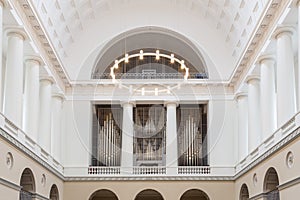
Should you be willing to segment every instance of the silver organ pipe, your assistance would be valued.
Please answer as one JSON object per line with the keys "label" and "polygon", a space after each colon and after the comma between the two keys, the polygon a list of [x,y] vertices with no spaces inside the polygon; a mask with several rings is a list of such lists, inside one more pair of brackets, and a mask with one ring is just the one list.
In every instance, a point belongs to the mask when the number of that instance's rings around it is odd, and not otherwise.
{"label": "silver organ pipe", "polygon": [[180,165],[187,166],[197,166],[201,165],[202,153],[201,148],[202,150],[202,138],[201,136],[202,132],[200,126],[198,129],[198,123],[199,117],[195,118],[189,115],[187,119],[183,122],[183,125],[180,129],[179,137],[178,138],[179,142],[180,156],[181,154],[180,161]]}
{"label": "silver organ pipe", "polygon": [[105,116],[103,124],[103,126],[100,126],[98,134],[98,159],[102,165],[107,166],[119,166],[120,164],[120,159],[121,135],[119,130],[117,126],[115,125],[114,120],[111,113],[109,115]]}

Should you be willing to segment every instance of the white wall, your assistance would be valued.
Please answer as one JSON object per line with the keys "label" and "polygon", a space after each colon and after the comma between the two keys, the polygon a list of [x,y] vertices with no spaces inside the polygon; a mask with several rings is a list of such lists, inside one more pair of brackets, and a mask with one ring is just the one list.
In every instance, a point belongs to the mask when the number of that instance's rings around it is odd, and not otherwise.
{"label": "white wall", "polygon": [[[87,175],[87,168],[90,162],[90,140],[92,127],[91,120],[91,105],[89,101],[69,101],[64,102],[64,112],[63,143],[62,147],[63,157],[63,164],[65,168],[65,175],[72,175],[76,174],[79,169],[81,174],[83,169]],[[72,170],[69,169],[71,166]]]}
{"label": "white wall", "polygon": [[219,166],[226,167],[233,166],[236,162],[236,133],[237,129],[236,128],[237,124],[236,115],[237,115],[236,104],[234,100],[210,100],[208,107],[208,138],[209,136],[208,146],[210,166]]}

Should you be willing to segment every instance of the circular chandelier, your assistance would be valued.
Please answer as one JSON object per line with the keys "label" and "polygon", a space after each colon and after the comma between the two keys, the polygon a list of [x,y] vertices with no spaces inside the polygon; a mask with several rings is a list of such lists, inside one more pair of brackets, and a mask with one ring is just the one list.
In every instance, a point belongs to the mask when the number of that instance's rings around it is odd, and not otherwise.
{"label": "circular chandelier", "polygon": [[171,64],[174,64],[175,62],[181,65],[181,69],[184,70],[185,70],[184,80],[187,80],[189,75],[189,68],[186,67],[184,60],[181,60],[175,57],[174,54],[169,55],[167,54],[160,53],[159,49],[158,51],[157,49],[155,53],[151,52],[145,52],[142,50],[139,51],[141,52],[131,55],[127,54],[126,53],[124,57],[118,60],[117,61],[116,59],[114,64],[110,69],[110,76],[112,77],[112,81],[115,83],[116,81],[114,69],[118,69],[120,63],[125,62],[125,63],[129,63],[129,59],[138,57],[141,60],[145,59],[144,58],[144,56],[150,56],[155,57],[156,60],[160,60],[161,56],[162,57],[169,59]]}

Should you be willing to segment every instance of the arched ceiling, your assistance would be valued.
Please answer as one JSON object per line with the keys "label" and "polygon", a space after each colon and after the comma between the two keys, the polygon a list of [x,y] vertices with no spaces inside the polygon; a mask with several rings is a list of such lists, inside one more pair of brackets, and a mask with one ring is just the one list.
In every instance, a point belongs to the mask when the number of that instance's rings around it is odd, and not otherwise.
{"label": "arched ceiling", "polygon": [[204,50],[207,55],[213,60],[216,70],[220,72],[222,79],[228,80],[232,74],[258,22],[262,16],[269,0],[168,0],[66,0],[62,1],[56,0],[50,1],[32,0],[32,4],[34,9],[63,65],[71,80],[75,80],[81,70],[82,65],[93,51],[106,43],[119,34],[137,28],[151,26],[162,27],[177,32],[186,37]]}

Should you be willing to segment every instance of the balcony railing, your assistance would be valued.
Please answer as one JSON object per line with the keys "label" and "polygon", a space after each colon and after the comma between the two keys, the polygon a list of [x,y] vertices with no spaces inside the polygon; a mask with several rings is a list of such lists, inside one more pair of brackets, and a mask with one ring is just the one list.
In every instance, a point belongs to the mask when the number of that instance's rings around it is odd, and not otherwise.
{"label": "balcony railing", "polygon": [[300,124],[300,112],[298,113],[297,113],[292,117],[272,134],[267,138],[258,146],[236,165],[236,173],[238,174],[243,170],[252,166],[253,166],[260,161],[283,146],[298,135],[300,131],[294,131],[299,128]]}
{"label": "balcony railing", "polygon": [[[118,79],[182,79],[184,78],[184,74],[180,73],[115,73],[115,78]],[[207,74],[203,73],[190,73],[189,75],[189,79],[206,79],[208,78]],[[93,79],[111,79],[110,73],[96,73],[94,74],[93,75]]]}
{"label": "balcony railing", "polygon": [[108,174],[112,175],[115,174],[120,174],[120,167],[104,167],[92,166],[88,168],[88,174],[95,175],[101,175],[99,174],[103,175]]}
{"label": "balcony railing", "polygon": [[178,174],[201,174],[203,175],[210,174],[211,169],[210,168],[209,166],[179,166],[178,169]]}
{"label": "balcony railing", "polygon": [[[163,166],[135,166],[137,167],[133,167],[131,171],[133,175],[165,175],[167,170],[167,167]],[[209,175],[211,172],[211,167],[207,166],[179,166],[177,169],[177,175],[187,175],[191,174],[196,175]],[[122,174],[122,168],[120,167],[90,166],[88,169],[88,174],[91,175],[111,175]],[[126,175],[128,175],[128,168],[126,168]]]}
{"label": "balcony railing", "polygon": [[156,166],[152,167],[152,166],[150,167],[142,166],[140,167],[134,167],[133,170],[133,174],[139,175],[143,175],[160,174],[166,174],[166,167]]}
{"label": "balcony railing", "polygon": [[57,171],[60,176],[63,174],[63,168],[61,164],[56,160],[46,151],[29,136],[20,128],[7,118],[1,113],[0,114],[0,126],[4,131],[0,133],[8,140],[17,146],[35,159],[39,162],[43,163],[43,165],[50,165],[47,167],[50,167],[56,170],[55,173],[57,173]]}

